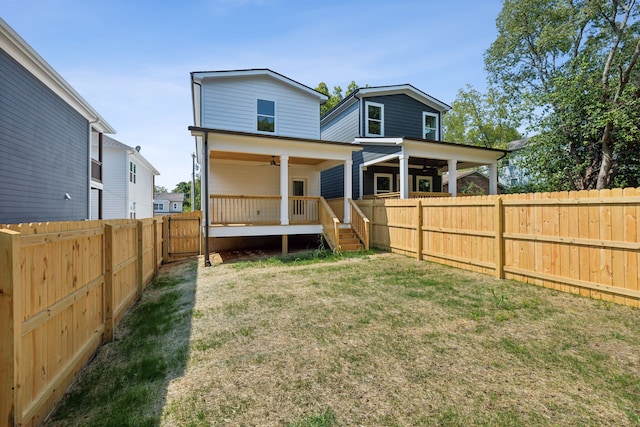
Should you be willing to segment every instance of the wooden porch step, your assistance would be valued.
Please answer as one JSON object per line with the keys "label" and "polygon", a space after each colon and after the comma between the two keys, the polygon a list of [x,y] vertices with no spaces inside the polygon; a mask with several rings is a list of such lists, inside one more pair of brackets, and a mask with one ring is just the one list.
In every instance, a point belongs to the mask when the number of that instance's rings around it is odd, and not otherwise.
{"label": "wooden porch step", "polygon": [[339,231],[339,244],[341,250],[347,252],[356,251],[360,251],[364,249],[364,248],[359,238],[351,228],[342,229],[342,227]]}

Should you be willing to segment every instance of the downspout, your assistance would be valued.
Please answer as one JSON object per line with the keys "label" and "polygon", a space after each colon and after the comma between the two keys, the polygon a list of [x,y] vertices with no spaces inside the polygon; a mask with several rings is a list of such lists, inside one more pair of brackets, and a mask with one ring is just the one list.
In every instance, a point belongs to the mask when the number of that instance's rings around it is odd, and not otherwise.
{"label": "downspout", "polygon": [[209,172],[208,138],[208,132],[204,131],[203,148],[204,175],[205,179],[200,181],[202,186],[204,183],[204,190],[203,192],[205,197],[203,201],[204,202],[203,211],[203,223],[205,243],[205,249],[204,258],[205,258],[204,267],[210,267],[211,263],[209,257],[209,244],[208,229],[209,207],[209,194],[208,190]]}
{"label": "downspout", "polygon": [[[127,183],[125,187],[125,218],[130,218],[131,213],[130,209],[131,205],[130,194],[130,188],[132,184],[130,174],[130,164],[132,161],[132,157],[129,156],[134,155],[135,149],[125,150],[125,182]],[[136,183],[137,181],[137,162],[136,165]]]}

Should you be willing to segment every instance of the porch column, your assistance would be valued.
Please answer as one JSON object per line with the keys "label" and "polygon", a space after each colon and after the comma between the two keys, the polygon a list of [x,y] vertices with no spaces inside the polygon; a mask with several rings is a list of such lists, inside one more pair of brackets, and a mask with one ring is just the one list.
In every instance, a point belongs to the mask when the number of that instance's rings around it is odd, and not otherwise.
{"label": "porch column", "polygon": [[491,195],[498,194],[498,174],[497,163],[491,163],[489,166],[489,194]]}
{"label": "porch column", "polygon": [[353,161],[351,159],[344,161],[344,218],[343,222],[349,225],[350,221],[350,207],[348,199],[352,199],[352,171]]}
{"label": "porch column", "polygon": [[402,153],[399,157],[399,165],[400,165],[399,169],[400,177],[399,182],[400,186],[399,190],[400,194],[400,199],[409,199],[408,174],[408,162],[409,156]]}
{"label": "porch column", "polygon": [[455,197],[457,194],[457,159],[448,159],[448,190],[452,197]]}
{"label": "porch column", "polygon": [[288,163],[289,155],[280,155],[280,184],[281,206],[280,208],[281,212],[281,217],[280,219],[281,225],[289,225],[288,196],[289,198],[288,171]]}

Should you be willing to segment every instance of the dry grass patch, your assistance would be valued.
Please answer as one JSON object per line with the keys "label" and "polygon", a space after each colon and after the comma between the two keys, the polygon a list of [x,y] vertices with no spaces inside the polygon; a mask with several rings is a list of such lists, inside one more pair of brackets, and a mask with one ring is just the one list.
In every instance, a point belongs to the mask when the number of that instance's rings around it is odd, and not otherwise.
{"label": "dry grass patch", "polygon": [[170,382],[161,424],[187,426],[234,425],[342,426],[357,425],[640,425],[640,311],[466,272],[389,254],[380,254],[320,263],[266,261],[224,265],[199,270],[186,373]]}

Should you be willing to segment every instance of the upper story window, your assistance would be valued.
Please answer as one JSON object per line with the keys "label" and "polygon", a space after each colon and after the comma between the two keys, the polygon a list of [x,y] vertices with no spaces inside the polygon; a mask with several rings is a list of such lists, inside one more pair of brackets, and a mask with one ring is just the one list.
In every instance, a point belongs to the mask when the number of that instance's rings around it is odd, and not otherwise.
{"label": "upper story window", "polygon": [[436,140],[436,142],[439,138],[438,125],[438,115],[434,113],[427,112],[423,112],[423,139]]}
{"label": "upper story window", "polygon": [[129,171],[130,175],[129,174],[129,179],[131,183],[136,183],[136,165],[134,162],[130,162],[130,167]]}
{"label": "upper story window", "polygon": [[365,102],[366,115],[365,122],[366,123],[365,136],[384,136],[384,106],[385,105],[371,102]]}
{"label": "upper story window", "polygon": [[266,132],[275,133],[275,102],[273,101],[258,99],[257,102],[257,130],[262,132]]}

